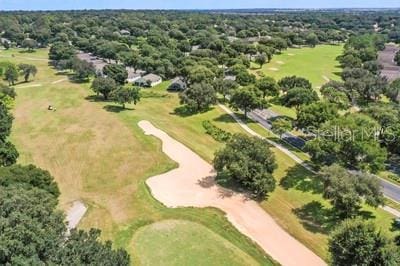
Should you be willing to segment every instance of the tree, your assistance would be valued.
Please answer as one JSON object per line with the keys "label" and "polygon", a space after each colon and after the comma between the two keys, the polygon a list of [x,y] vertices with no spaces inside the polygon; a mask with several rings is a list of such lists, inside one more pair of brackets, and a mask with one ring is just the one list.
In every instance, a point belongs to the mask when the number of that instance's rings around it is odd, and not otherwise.
{"label": "tree", "polygon": [[267,96],[277,96],[279,93],[279,89],[277,84],[274,78],[270,77],[264,77],[258,80],[257,80],[255,85],[257,89],[259,89],[262,93],[264,98]]}
{"label": "tree", "polygon": [[25,82],[28,82],[31,75],[34,76],[37,74],[37,69],[35,65],[27,64],[19,64],[18,67],[22,73],[22,74],[24,77]]}
{"label": "tree", "polygon": [[262,54],[260,54],[255,57],[255,62],[260,65],[260,69],[261,69],[263,65],[267,62],[267,58],[266,55]]}
{"label": "tree", "polygon": [[17,184],[25,187],[29,186],[38,188],[42,190],[46,191],[56,197],[60,196],[60,191],[57,184],[52,177],[48,171],[39,168],[33,165],[28,165],[24,166],[18,165],[13,165],[9,167],[0,167],[0,186],[7,187],[13,186]]}
{"label": "tree", "polygon": [[394,60],[399,67],[400,65],[400,51],[398,51],[395,56]]}
{"label": "tree", "polygon": [[237,83],[238,83],[242,86],[247,86],[255,83],[256,79],[255,75],[254,75],[250,73],[246,70],[247,71],[242,71],[238,73],[237,72],[236,79]]}
{"label": "tree", "polygon": [[366,265],[370,266],[375,265],[397,265],[400,263],[399,252],[399,248],[395,246],[394,241],[375,229],[375,225],[371,222],[366,222],[359,219],[352,220],[344,220],[332,234],[329,240],[329,251],[331,252],[332,260],[332,265],[338,266],[345,265]]}
{"label": "tree", "polygon": [[209,83],[209,84],[214,80],[215,76],[215,75],[212,70],[211,71],[208,67],[201,65],[197,65],[193,67],[190,67],[189,72],[187,78],[189,84],[202,83]]}
{"label": "tree", "polygon": [[30,51],[35,51],[33,50],[37,48],[37,42],[35,40],[29,38],[25,39],[22,43],[22,47],[24,48],[27,48],[29,52]]}
{"label": "tree", "polygon": [[324,198],[329,199],[338,215],[343,218],[355,217],[358,213],[364,198],[365,203],[374,207],[384,204],[384,200],[382,192],[381,192],[379,180],[374,176],[359,172],[355,173],[351,173],[346,169],[336,164],[328,167],[324,167],[321,171],[320,174],[324,181],[324,192],[323,194]]}
{"label": "tree", "polygon": [[109,100],[108,99],[109,94],[117,88],[117,85],[114,79],[106,77],[98,77],[94,79],[92,83],[92,87],[93,91],[97,93],[97,94],[101,93],[104,97],[105,100]]}
{"label": "tree", "polygon": [[192,110],[197,112],[202,111],[208,109],[210,105],[214,104],[216,101],[216,93],[212,85],[205,83],[195,83],[187,89],[181,93],[179,95],[182,104],[186,104]]}
{"label": "tree", "polygon": [[78,265],[85,264],[120,265],[129,265],[129,256],[124,250],[112,250],[110,242],[102,243],[98,238],[101,231],[93,229],[86,233],[80,230],[73,230],[70,235],[66,238],[67,230],[62,212],[57,210],[59,190],[54,180],[48,173],[31,165],[22,167],[15,165],[11,167],[0,167],[0,219],[1,223],[0,230],[1,239],[0,244],[0,265],[20,265],[28,263],[34,265]]}
{"label": "tree", "polygon": [[374,173],[385,168],[385,162],[387,158],[387,153],[385,148],[380,145],[378,136],[379,124],[373,119],[364,114],[356,113],[354,114],[348,114],[326,122],[314,133],[318,136],[312,140],[307,142],[305,149],[309,152],[314,163],[322,165],[329,165],[333,163],[338,163],[344,166],[351,166],[357,169],[373,172]]}
{"label": "tree", "polygon": [[224,181],[235,181],[251,191],[258,197],[264,197],[275,189],[275,184],[276,182],[272,174],[276,167],[275,159],[274,155],[269,148],[269,145],[266,141],[256,137],[250,137],[240,134],[235,134],[229,141],[224,148],[216,153],[213,163],[217,173],[217,179]]}
{"label": "tree", "polygon": [[276,134],[278,134],[282,139],[282,135],[287,132],[290,132],[293,128],[292,122],[289,120],[285,118],[277,118],[279,119],[275,119],[272,123],[272,131]]}
{"label": "tree", "polygon": [[294,107],[296,110],[298,112],[301,105],[306,105],[318,101],[318,95],[314,90],[303,88],[293,88],[288,91],[287,94],[282,97],[282,104],[288,107]]}
{"label": "tree", "polygon": [[9,112],[7,107],[4,103],[0,101],[0,141],[5,141],[6,138],[10,135],[13,118],[11,114]]}
{"label": "tree", "polygon": [[8,166],[15,164],[19,155],[19,154],[14,145],[8,141],[1,141],[0,139],[0,166]]}
{"label": "tree", "polygon": [[329,103],[335,104],[339,109],[345,110],[349,108],[350,104],[349,99],[345,92],[339,90],[332,87],[322,87],[320,91],[325,100]]}
{"label": "tree", "polygon": [[93,65],[93,64],[77,59],[73,61],[72,68],[74,71],[74,78],[77,80],[88,80],[90,76],[94,76],[95,74],[95,69]]}
{"label": "tree", "polygon": [[314,130],[319,128],[322,124],[339,116],[337,108],[333,104],[322,102],[316,102],[308,105],[304,105],[300,107],[297,113],[297,117],[296,124],[297,127],[303,129],[308,129],[312,128]]}
{"label": "tree", "polygon": [[141,97],[140,94],[140,88],[138,87],[125,87],[123,86],[113,91],[111,94],[112,99],[116,102],[121,104],[124,110],[125,108],[125,104],[134,102],[132,103],[135,105],[139,102]]}
{"label": "tree", "polygon": [[67,43],[63,42],[57,42],[53,44],[52,44],[49,51],[49,59],[52,60],[57,61],[64,60],[68,60],[72,59],[75,53],[75,52],[74,48]]}
{"label": "tree", "polygon": [[65,242],[62,249],[59,250],[54,260],[56,264],[61,265],[129,265],[130,258],[126,251],[121,249],[113,251],[111,241],[107,241],[103,244],[100,239],[100,230],[91,228],[88,233],[82,230],[73,230]]}
{"label": "tree", "polygon": [[318,36],[314,33],[312,33],[314,32],[310,33],[306,36],[305,40],[307,45],[312,46],[310,47],[315,47],[319,42]]}
{"label": "tree", "polygon": [[237,90],[231,95],[230,104],[233,108],[237,110],[240,109],[244,111],[245,117],[247,117],[248,112],[249,112],[257,108],[261,108],[266,105],[264,100],[260,97],[260,93],[256,88],[252,87],[243,87],[245,88],[240,88]]}
{"label": "tree", "polygon": [[9,85],[15,85],[15,82],[18,80],[19,74],[17,67],[13,64],[9,64],[6,69],[4,74],[5,78],[9,83]]}
{"label": "tree", "polygon": [[394,80],[387,89],[385,93],[391,100],[397,103],[399,103],[400,101],[400,78],[395,80]]}
{"label": "tree", "polygon": [[284,91],[287,91],[294,88],[299,88],[312,89],[312,85],[311,82],[304,78],[295,76],[289,76],[281,79],[278,83],[279,87]]}
{"label": "tree", "polygon": [[234,92],[239,86],[234,80],[222,79],[216,79],[214,82],[214,86],[215,90],[223,96],[224,100],[226,99],[226,96]]}
{"label": "tree", "polygon": [[116,83],[120,85],[124,85],[125,84],[128,77],[128,73],[124,66],[117,64],[109,64],[104,67],[103,74],[107,76],[109,78],[113,79]]}

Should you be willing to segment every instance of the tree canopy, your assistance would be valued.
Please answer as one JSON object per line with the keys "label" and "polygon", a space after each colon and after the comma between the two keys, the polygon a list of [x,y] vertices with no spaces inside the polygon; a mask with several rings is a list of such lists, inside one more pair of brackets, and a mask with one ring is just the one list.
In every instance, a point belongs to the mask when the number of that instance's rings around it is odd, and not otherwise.
{"label": "tree canopy", "polygon": [[217,152],[213,163],[217,173],[217,179],[224,181],[233,180],[252,192],[259,197],[264,197],[275,189],[275,185],[276,181],[272,175],[277,166],[275,162],[275,157],[269,148],[269,145],[266,141],[256,137],[250,137],[238,134],[233,136],[227,143],[225,148]]}

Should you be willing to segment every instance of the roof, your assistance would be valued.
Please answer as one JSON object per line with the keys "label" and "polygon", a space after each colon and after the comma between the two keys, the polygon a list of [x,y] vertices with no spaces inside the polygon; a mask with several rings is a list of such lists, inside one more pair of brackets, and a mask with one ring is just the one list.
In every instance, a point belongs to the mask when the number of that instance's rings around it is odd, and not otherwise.
{"label": "roof", "polygon": [[126,68],[128,75],[128,79],[127,77],[128,81],[130,79],[134,79],[140,77],[141,75],[140,73],[136,73],[135,69],[131,67],[126,67]]}
{"label": "roof", "polygon": [[230,75],[226,75],[228,76],[225,76],[224,80],[229,80],[236,81],[236,76]]}
{"label": "roof", "polygon": [[162,78],[159,76],[155,74],[149,73],[151,74],[148,74],[142,77],[142,79],[146,80],[146,81],[148,80],[152,82],[156,82],[161,80]]}

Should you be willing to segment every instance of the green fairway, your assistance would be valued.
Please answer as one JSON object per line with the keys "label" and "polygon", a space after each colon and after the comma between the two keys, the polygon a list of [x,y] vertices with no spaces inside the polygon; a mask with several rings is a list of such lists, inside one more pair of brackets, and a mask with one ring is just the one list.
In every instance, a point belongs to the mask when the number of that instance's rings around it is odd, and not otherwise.
{"label": "green fairway", "polygon": [[257,64],[253,63],[251,72],[257,75],[261,73],[273,77],[278,80],[286,76],[296,75],[309,79],[315,88],[320,87],[330,79],[334,80],[339,79],[338,74],[341,70],[338,62],[335,58],[341,54],[343,50],[343,45],[319,45],[314,48],[305,47],[303,48],[292,48],[282,51],[282,54],[276,55],[273,58],[270,63],[265,64],[261,70]]}
{"label": "green fairway", "polygon": [[177,220],[165,220],[141,228],[135,234],[132,240],[132,248],[137,251],[137,257],[141,265],[192,265],[259,265],[256,261],[239,249],[204,226],[197,223]]}
{"label": "green fairway", "polygon": [[[145,136],[137,124],[141,120],[148,120],[197,153],[210,163],[213,158],[214,152],[224,146],[205,133],[202,122],[209,119],[217,126],[229,132],[245,132],[232,118],[217,107],[203,113],[189,116],[182,114],[175,108],[179,106],[178,94],[166,92],[168,81],[152,89],[144,89],[142,101],[137,105],[127,105],[128,109],[124,110],[114,103],[94,100],[89,83],[79,84],[70,82],[65,75],[59,74],[48,66],[46,51],[42,50],[28,55],[12,51],[0,51],[0,57],[6,57],[14,62],[30,62],[38,67],[38,74],[31,83],[16,85],[18,95],[14,112],[15,118],[13,126],[12,139],[21,154],[19,163],[33,163],[50,171],[57,181],[61,190],[60,207],[66,209],[71,200],[82,199],[90,208],[80,224],[81,228],[97,227],[103,230],[103,239],[113,239],[116,246],[126,248],[134,258],[134,262],[160,259],[153,253],[159,242],[165,243],[163,234],[149,242],[143,239],[142,230],[154,233],[154,227],[148,225],[169,220],[179,220],[183,223],[194,222],[187,231],[174,231],[174,237],[186,239],[185,235],[196,227],[210,231],[202,236],[194,235],[188,246],[192,245],[195,253],[213,244],[209,240],[215,241],[222,253],[226,253],[226,264],[268,264],[272,263],[258,246],[237,231],[227,220],[221,211],[214,209],[182,208],[172,209],[166,208],[151,196],[144,181],[149,177],[169,170],[177,166],[161,150],[161,142],[153,137]],[[286,180],[261,204],[281,226],[321,257],[327,259],[327,238],[330,206],[322,197],[319,188],[321,182],[299,166],[289,157],[274,149],[279,167],[274,174],[277,180]],[[366,209],[374,216],[381,227],[388,229],[393,218],[383,211]],[[169,246],[164,252],[167,257],[179,250]],[[314,211],[319,221],[310,221],[307,211]],[[244,260],[239,260],[232,253],[245,253]],[[138,249],[152,248],[143,252],[154,257],[138,254]],[[46,110],[49,104],[55,105],[57,112]],[[137,247],[132,242],[133,237],[140,240]],[[185,256],[181,261],[190,261]]]}
{"label": "green fairway", "polygon": [[[79,226],[83,228],[98,227],[103,231],[102,238],[113,240],[116,247],[124,247],[134,256],[135,252],[130,245],[134,233],[142,226],[167,219],[173,219],[194,221],[206,227],[219,237],[250,257],[259,264],[270,264],[271,262],[260,248],[236,230],[227,220],[221,211],[209,208],[204,209],[188,208],[170,209],[163,206],[151,196],[144,181],[149,177],[169,170],[177,166],[161,150],[161,143],[153,137],[145,136],[136,123],[144,118],[149,120],[189,146],[204,157],[210,160],[215,149],[222,146],[205,134],[201,124],[206,119],[215,120],[216,124],[232,131],[240,131],[240,127],[224,116],[223,110],[215,109],[195,116],[185,117],[173,113],[179,101],[176,94],[166,94],[165,89],[166,83],[146,93],[140,104],[124,111],[112,102],[93,102],[93,93],[89,88],[89,83],[80,84],[70,82],[65,74],[60,74],[48,66],[47,50],[39,50],[34,53],[20,53],[16,50],[0,51],[0,60],[7,60],[17,63],[21,62],[35,64],[39,71],[33,81],[16,85],[17,96],[14,111],[15,118],[11,137],[20,153],[19,163],[24,164],[33,163],[49,171],[55,178],[61,190],[60,207],[66,211],[72,200],[81,199],[88,205],[89,209]],[[226,257],[228,263],[237,264],[241,262]],[[57,111],[47,111],[50,104],[57,108]],[[221,244],[221,253],[231,252]],[[202,240],[193,240],[203,246]]]}

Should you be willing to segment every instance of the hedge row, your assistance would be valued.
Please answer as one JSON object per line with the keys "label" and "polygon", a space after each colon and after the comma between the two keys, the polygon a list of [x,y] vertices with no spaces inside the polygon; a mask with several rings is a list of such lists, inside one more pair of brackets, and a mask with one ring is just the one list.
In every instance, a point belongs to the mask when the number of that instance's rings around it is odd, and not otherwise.
{"label": "hedge row", "polygon": [[206,133],[210,135],[217,141],[222,142],[226,142],[230,140],[232,136],[232,134],[219,128],[213,124],[208,120],[206,120],[201,123],[206,131]]}

